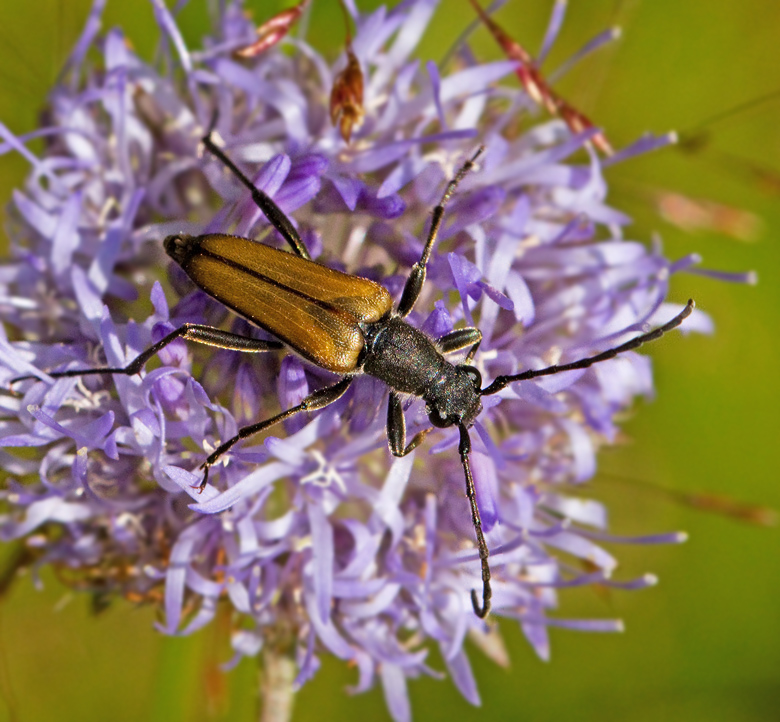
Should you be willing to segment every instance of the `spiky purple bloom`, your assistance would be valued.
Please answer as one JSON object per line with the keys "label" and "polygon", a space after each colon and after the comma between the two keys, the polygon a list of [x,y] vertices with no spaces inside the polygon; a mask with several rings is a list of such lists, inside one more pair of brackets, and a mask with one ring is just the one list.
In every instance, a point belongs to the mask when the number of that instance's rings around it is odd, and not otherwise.
{"label": "spiky purple bloom", "polygon": [[[392,459],[385,438],[386,388],[375,379],[360,377],[341,400],[310,418],[294,418],[279,435],[235,447],[198,495],[199,464],[240,426],[296,404],[331,376],[291,355],[248,355],[172,343],[141,375],[48,380],[46,370],[124,364],[183,322],[218,325],[238,333],[262,334],[193,287],[161,251],[160,240],[171,233],[226,232],[261,237],[269,226],[246,193],[216,160],[202,154],[200,139],[217,109],[217,130],[229,155],[293,218],[314,258],[381,282],[396,296],[422,247],[429,212],[457,167],[481,142],[487,147],[479,169],[465,180],[448,209],[424,294],[409,320],[437,338],[460,323],[479,326],[484,338],[476,361],[485,379],[582,357],[619,343],[680,309],[665,301],[670,275],[695,265],[694,256],[670,263],[659,248],[623,238],[627,218],[607,204],[602,162],[587,143],[593,132],[573,136],[561,122],[533,119],[534,105],[521,90],[499,83],[515,69],[511,62],[479,63],[465,45],[446,69],[411,58],[437,2],[412,0],[356,18],[353,49],[365,73],[365,121],[347,146],[330,123],[327,97],[345,58],[330,64],[310,45],[292,38],[247,64],[230,55],[255,37],[239,1],[228,3],[201,51],[190,50],[161,1],[152,0],[166,45],[159,66],[149,66],[131,52],[117,29],[99,36],[100,0],[71,58],[69,77],[51,93],[48,128],[17,139],[2,125],[3,151],[22,152],[33,167],[25,188],[14,193],[10,262],[1,268],[0,386],[29,373],[41,378],[1,397],[0,462],[9,475],[0,532],[5,540],[24,538],[37,562],[67,570],[75,586],[162,605],[167,634],[188,634],[211,622],[221,601],[241,614],[232,640],[237,658],[273,644],[296,660],[299,686],[314,675],[325,652],[358,666],[357,692],[381,681],[394,719],[410,718],[406,679],[435,672],[426,663],[428,647],[436,643],[457,686],[473,705],[480,702],[462,641],[487,629],[473,613],[468,594],[482,584],[454,428],[440,431],[412,456]],[[618,621],[571,621],[549,616],[560,588],[591,583],[638,589],[653,579],[613,581],[616,560],[598,545],[607,537],[605,508],[578,495],[595,470],[596,450],[617,436],[616,418],[638,396],[652,394],[651,362],[643,355],[629,353],[590,369],[514,385],[489,398],[473,431],[472,462],[494,580],[494,615],[516,619],[539,656],[547,659],[549,625],[608,631],[620,629]],[[410,436],[428,425],[423,403],[413,400],[406,411]],[[37,158],[24,145],[34,135],[46,137],[46,151]],[[667,141],[647,137],[617,159]],[[709,319],[697,312],[685,326],[706,331]],[[548,47],[561,21],[558,5],[544,47]],[[586,561],[587,574],[555,554]],[[677,541],[675,534],[637,541]]]}

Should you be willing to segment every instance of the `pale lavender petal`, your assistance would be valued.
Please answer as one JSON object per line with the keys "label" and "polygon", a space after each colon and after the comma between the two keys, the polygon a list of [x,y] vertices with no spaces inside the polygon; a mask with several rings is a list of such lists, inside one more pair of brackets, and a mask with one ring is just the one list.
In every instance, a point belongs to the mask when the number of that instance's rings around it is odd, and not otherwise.
{"label": "pale lavender petal", "polygon": [[333,565],[334,559],[333,536],[333,530],[324,512],[320,506],[315,504],[308,504],[308,510],[309,520],[311,524],[313,579],[317,607],[321,620],[325,623],[330,615],[331,600],[333,595]]}
{"label": "pale lavender petal", "polygon": [[526,638],[539,658],[543,661],[549,661],[550,657],[550,645],[547,624],[550,623],[546,619],[539,623],[535,623],[524,621],[520,624]]}
{"label": "pale lavender petal", "polygon": [[690,269],[688,272],[693,274],[705,276],[714,279],[722,281],[750,285],[756,285],[758,282],[758,276],[755,271],[739,272],[732,272],[720,271],[712,269]]}
{"label": "pale lavender petal", "polygon": [[623,149],[617,152],[602,162],[602,166],[606,168],[616,163],[624,161],[637,155],[648,153],[668,146],[677,142],[677,137],[673,132],[662,136],[656,136],[647,134],[635,142]]}
{"label": "pale lavender petal", "polygon": [[475,706],[481,706],[481,702],[474,677],[467,657],[461,649],[454,657],[450,658],[445,657],[445,662],[454,682],[465,699],[471,704]]}
{"label": "pale lavender petal", "polygon": [[429,60],[426,64],[426,69],[430,77],[432,88],[434,101],[440,125],[442,129],[447,128],[447,121],[443,109],[441,99],[441,78],[436,64]]}
{"label": "pale lavender petal", "polygon": [[573,67],[588,55],[605,45],[619,38],[621,34],[620,28],[609,28],[601,32],[589,41],[555,70],[549,74],[548,78],[551,83],[555,83],[569,71]]}
{"label": "pale lavender petal", "polygon": [[289,473],[290,467],[286,464],[278,462],[266,464],[266,465],[249,474],[224,492],[220,493],[213,497],[190,506],[195,510],[205,514],[213,514],[228,509],[241,499],[256,494],[270,484]]}
{"label": "pale lavender petal", "polygon": [[160,26],[172,40],[179,56],[179,59],[185,71],[190,72],[192,69],[192,65],[186,44],[173,18],[163,3],[159,0],[152,0],[156,17]]}
{"label": "pale lavender petal", "polygon": [[380,677],[387,706],[391,716],[395,722],[411,722],[411,712],[405,676],[401,666],[386,661],[380,668]]}
{"label": "pale lavender petal", "polygon": [[558,36],[565,17],[568,0],[556,0],[553,6],[551,15],[540,50],[537,56],[537,61],[539,64],[543,63]]}
{"label": "pale lavender petal", "polygon": [[404,457],[395,459],[386,476],[384,484],[374,506],[375,513],[391,531],[393,538],[393,545],[397,544],[403,534],[403,520],[398,505],[408,482],[410,476],[415,454],[411,453]]}

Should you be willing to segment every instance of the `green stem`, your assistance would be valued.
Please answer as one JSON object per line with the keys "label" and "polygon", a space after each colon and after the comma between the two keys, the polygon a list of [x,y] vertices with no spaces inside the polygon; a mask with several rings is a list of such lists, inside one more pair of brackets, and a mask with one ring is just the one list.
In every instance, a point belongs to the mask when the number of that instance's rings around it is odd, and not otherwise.
{"label": "green stem", "polygon": [[268,646],[264,649],[260,683],[261,695],[261,701],[260,722],[291,722],[294,699],[293,683],[296,676],[296,666],[294,662],[289,656],[282,654]]}

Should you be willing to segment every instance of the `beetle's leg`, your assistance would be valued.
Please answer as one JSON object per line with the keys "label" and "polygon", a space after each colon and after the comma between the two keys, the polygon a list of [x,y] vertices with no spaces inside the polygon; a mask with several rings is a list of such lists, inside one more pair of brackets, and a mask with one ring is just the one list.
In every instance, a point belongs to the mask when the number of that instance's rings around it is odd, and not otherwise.
{"label": "beetle's leg", "polygon": [[[47,373],[54,378],[76,377],[88,375],[117,374],[132,375],[140,372],[147,361],[172,342],[178,338],[224,349],[253,353],[283,349],[284,345],[279,341],[255,339],[227,332],[220,329],[202,325],[186,323],[141,353],[125,367],[106,367],[80,370],[78,369]],[[38,377],[31,375],[12,379],[11,384],[24,380]]]}
{"label": "beetle's leg", "polygon": [[555,365],[541,369],[525,371],[519,374],[498,376],[491,384],[480,392],[482,396],[495,394],[510,384],[519,381],[556,374],[565,371],[587,368],[599,362],[611,359],[624,352],[635,349],[644,344],[659,338],[669,331],[679,326],[692,312],[695,305],[691,298],[679,314],[665,324],[649,332],[636,337],[616,347],[612,348],[590,357],[566,364]]}
{"label": "beetle's leg", "polygon": [[336,401],[345,393],[352,382],[353,378],[348,376],[331,386],[320,389],[307,396],[300,404],[263,421],[240,428],[236,435],[220,445],[206,460],[201,467],[204,471],[204,476],[199,486],[201,490],[207,485],[209,469],[229,450],[239,441],[262,431],[303,411],[314,411],[325,407]]}
{"label": "beetle's leg", "polygon": [[473,168],[478,157],[485,148],[481,146],[471,158],[465,162],[455,176],[449,182],[439,203],[433,210],[431,224],[427,240],[422,252],[420,260],[413,266],[408,277],[396,312],[402,317],[407,316],[412,309],[421,291],[425,281],[427,263],[442,223],[445,207],[459,184],[468,172]]}
{"label": "beetle's leg", "polygon": [[250,191],[253,200],[268,220],[286,241],[298,256],[310,260],[311,258],[297,230],[286,215],[273,200],[271,197],[256,187],[252,182],[218,146],[212,141],[213,123],[207,134],[202,140],[206,148],[228,168]]}
{"label": "beetle's leg", "polygon": [[481,336],[480,339],[475,342],[467,354],[464,360],[464,364],[471,364],[481,343]]}
{"label": "beetle's leg", "polygon": [[467,327],[455,330],[447,334],[436,340],[436,344],[442,353],[446,354],[461,350],[471,345],[472,347],[466,358],[467,362],[471,361],[482,339],[482,335],[478,328]]}
{"label": "beetle's leg", "polygon": [[476,535],[479,555],[481,563],[482,579],[483,583],[482,602],[480,606],[476,590],[471,591],[471,600],[475,614],[480,618],[484,619],[488,614],[491,608],[492,591],[490,582],[491,576],[489,564],[489,550],[483,534],[480,514],[476,498],[475,488],[469,458],[471,447],[468,431],[465,426],[459,426],[460,434],[459,452],[466,480],[466,491],[471,510],[472,520]]}
{"label": "beetle's leg", "polygon": [[389,396],[387,422],[387,435],[389,447],[393,456],[402,457],[410,453],[418,446],[432,429],[424,429],[416,434],[407,446],[406,441],[406,424],[400,395],[396,391],[391,391]]}

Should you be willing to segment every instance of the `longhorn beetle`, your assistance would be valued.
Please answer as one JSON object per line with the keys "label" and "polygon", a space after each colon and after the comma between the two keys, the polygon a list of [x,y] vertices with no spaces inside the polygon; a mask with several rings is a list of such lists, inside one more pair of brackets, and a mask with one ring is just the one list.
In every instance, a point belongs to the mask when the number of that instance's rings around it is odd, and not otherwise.
{"label": "longhorn beetle", "polygon": [[[201,142],[248,188],[256,205],[291,247],[291,254],[245,238],[222,234],[167,236],[163,248],[202,290],[280,340],[259,340],[196,324],[186,323],[137,356],[127,367],[61,371],[48,374],[55,379],[96,374],[137,374],[152,356],[177,338],[242,352],[264,352],[287,347],[317,366],[343,376],[338,382],[309,394],[300,404],[262,421],[241,428],[235,436],[222,443],[201,466],[204,472],[200,490],[207,484],[209,469],[238,442],[301,412],[319,410],[341,398],[357,375],[368,374],[386,383],[390,390],[386,426],[390,453],[399,458],[413,451],[432,429],[420,431],[407,443],[402,393],[424,399],[432,427],[459,427],[459,451],[481,564],[483,588],[481,604],[475,589],[470,593],[475,615],[485,618],[491,607],[489,551],[483,534],[471,467],[469,430],[482,410],[481,397],[497,393],[512,383],[588,367],[654,340],[681,324],[695,306],[691,299],[681,313],[665,324],[613,348],[577,361],[498,377],[483,389],[480,372],[471,364],[482,339],[478,328],[460,328],[434,340],[406,321],[425,284],[426,267],[442,223],[445,207],[461,180],[473,168],[483,149],[478,149],[449,182],[438,205],[433,209],[430,229],[419,261],[412,266],[396,309],[387,290],[371,280],[333,270],[312,260],[293,224],[271,198],[254,184],[214,142],[211,129]],[[470,347],[462,364],[453,365],[444,355]]]}

